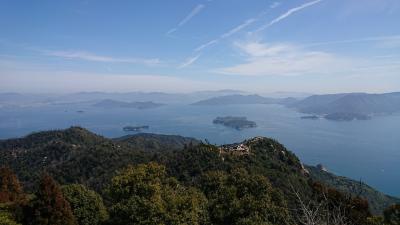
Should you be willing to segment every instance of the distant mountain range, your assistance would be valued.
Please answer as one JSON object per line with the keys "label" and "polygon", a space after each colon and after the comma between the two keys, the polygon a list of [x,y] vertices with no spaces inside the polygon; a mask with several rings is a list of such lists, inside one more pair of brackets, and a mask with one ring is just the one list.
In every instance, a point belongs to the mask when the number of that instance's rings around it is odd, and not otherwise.
{"label": "distant mountain range", "polygon": [[224,105],[245,104],[290,104],[296,102],[297,100],[293,98],[269,98],[258,95],[242,95],[236,94],[234,95],[230,95],[215,97],[199,101],[192,104],[193,105]]}
{"label": "distant mountain range", "polygon": [[108,108],[127,108],[146,109],[159,107],[163,105],[165,104],[155,103],[150,101],[148,102],[128,102],[118,101],[107,99],[94,104],[93,106],[97,107]]}
{"label": "distant mountain range", "polygon": [[[141,108],[152,108],[160,106],[160,104],[189,104],[202,106],[223,105],[267,104],[281,104],[295,109],[299,112],[316,115],[331,120],[340,120],[344,121],[353,120],[361,120],[368,119],[375,115],[382,115],[400,112],[400,92],[378,94],[358,93],[347,93],[316,95],[312,95],[305,98],[281,97],[267,97],[235,90],[221,90],[217,91],[207,91],[188,93],[137,92],[121,93],[91,92],[84,92],[68,94],[30,94],[8,93],[0,93],[0,107],[41,106],[59,104],[83,104],[91,106],[110,107]],[[274,96],[283,96],[287,94],[278,93]]]}
{"label": "distant mountain range", "polygon": [[32,94],[10,93],[0,93],[0,105],[16,106],[25,105],[60,104],[83,103],[87,103],[92,104],[105,99],[110,99],[118,101],[127,101],[131,102],[136,101],[154,101],[167,104],[180,103],[187,104],[204,99],[219,96],[238,94],[245,94],[245,92],[236,90],[218,90],[216,91],[203,91],[188,93],[174,93],[152,92],[126,92],[122,93],[116,92],[81,92],[66,94],[54,94],[50,93],[46,94]]}

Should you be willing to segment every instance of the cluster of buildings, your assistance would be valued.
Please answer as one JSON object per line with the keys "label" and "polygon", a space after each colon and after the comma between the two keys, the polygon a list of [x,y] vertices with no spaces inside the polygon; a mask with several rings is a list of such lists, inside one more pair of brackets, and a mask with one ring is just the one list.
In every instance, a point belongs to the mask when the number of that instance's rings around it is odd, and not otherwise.
{"label": "cluster of buildings", "polygon": [[228,153],[240,155],[245,155],[250,154],[250,148],[246,145],[242,143],[240,144],[238,144],[224,145],[220,147],[219,148],[220,154],[226,154]]}

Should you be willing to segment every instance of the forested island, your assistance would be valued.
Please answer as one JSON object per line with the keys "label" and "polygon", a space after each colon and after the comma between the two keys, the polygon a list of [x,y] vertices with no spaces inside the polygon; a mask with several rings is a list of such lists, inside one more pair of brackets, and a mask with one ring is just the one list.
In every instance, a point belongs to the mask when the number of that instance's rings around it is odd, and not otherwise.
{"label": "forested island", "polygon": [[239,130],[247,128],[253,128],[257,126],[255,122],[254,121],[250,121],[245,117],[241,117],[228,116],[224,117],[218,117],[215,119],[213,121],[214,124],[221,124],[225,126]]}

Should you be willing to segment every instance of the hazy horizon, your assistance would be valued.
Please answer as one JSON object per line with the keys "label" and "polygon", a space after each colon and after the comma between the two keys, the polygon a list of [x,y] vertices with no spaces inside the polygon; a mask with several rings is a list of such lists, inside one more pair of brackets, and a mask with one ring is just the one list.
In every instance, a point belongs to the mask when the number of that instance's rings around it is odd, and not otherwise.
{"label": "hazy horizon", "polygon": [[[236,94],[243,95],[267,95],[265,96],[271,95],[282,94],[295,97],[297,95],[303,95],[307,96],[316,95],[347,94],[356,93],[377,94],[396,93],[400,92],[400,90],[387,91],[377,92],[363,92],[359,91],[351,92],[318,92],[284,91],[262,92],[249,91],[236,89],[214,89],[216,90],[208,89],[203,90],[193,91],[161,91],[157,90],[151,91],[134,91],[136,90],[128,91],[82,91],[60,92],[28,92],[8,91],[0,92],[0,94],[19,94],[23,95],[27,94],[42,95],[59,95],[82,94],[93,94],[97,93],[110,94],[128,94],[132,93],[151,94],[157,93],[162,94],[192,94],[208,92],[226,92],[230,95]],[[228,93],[232,91],[234,93]]]}

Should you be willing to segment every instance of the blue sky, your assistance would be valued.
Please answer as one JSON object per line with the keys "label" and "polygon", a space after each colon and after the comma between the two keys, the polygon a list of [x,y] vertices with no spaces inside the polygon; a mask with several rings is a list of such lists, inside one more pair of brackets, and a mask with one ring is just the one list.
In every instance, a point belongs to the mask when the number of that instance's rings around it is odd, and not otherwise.
{"label": "blue sky", "polygon": [[92,0],[66,1],[44,1],[0,0],[0,92],[16,92],[143,91],[187,92],[200,90],[235,89],[263,93],[282,91],[325,93],[362,91],[367,92],[400,91],[400,1],[395,0],[196,0],[96,1]]}

